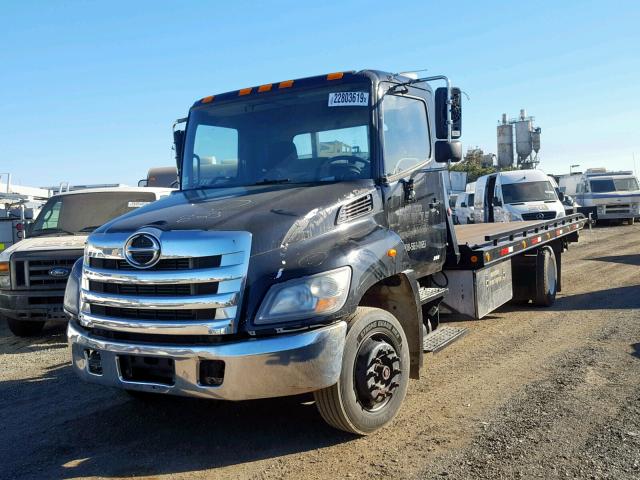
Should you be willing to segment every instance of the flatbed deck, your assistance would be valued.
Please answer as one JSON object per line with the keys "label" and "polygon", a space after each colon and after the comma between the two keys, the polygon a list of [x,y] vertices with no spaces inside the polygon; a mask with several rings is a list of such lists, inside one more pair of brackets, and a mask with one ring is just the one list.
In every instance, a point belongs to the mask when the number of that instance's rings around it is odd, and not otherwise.
{"label": "flatbed deck", "polygon": [[514,230],[514,228],[521,228],[526,229],[539,223],[538,221],[524,221],[518,223],[516,227],[513,222],[507,223],[486,223],[455,225],[455,231],[457,239],[459,245],[466,245],[472,248],[481,245],[486,244],[485,237],[489,235],[494,235]]}
{"label": "flatbed deck", "polygon": [[487,223],[463,225],[456,225],[454,230],[460,256],[459,262],[448,262],[447,268],[477,269],[532,249],[538,248],[542,245],[552,242],[561,238],[568,243],[578,241],[578,231],[585,225],[586,219],[582,214],[575,214],[551,220],[498,223]]}

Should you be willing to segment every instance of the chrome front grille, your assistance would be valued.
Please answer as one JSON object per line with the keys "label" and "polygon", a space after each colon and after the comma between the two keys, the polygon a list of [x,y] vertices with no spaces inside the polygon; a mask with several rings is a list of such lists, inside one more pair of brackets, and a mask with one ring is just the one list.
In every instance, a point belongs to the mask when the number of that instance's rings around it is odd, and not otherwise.
{"label": "chrome front grille", "polygon": [[160,242],[161,252],[159,261],[149,269],[135,268],[125,260],[124,250],[129,234],[94,234],[88,239],[83,266],[80,323],[89,328],[136,333],[183,335],[218,335],[236,332],[238,313],[247,272],[251,246],[251,235],[247,232],[160,231],[149,227],[140,231],[154,235]]}

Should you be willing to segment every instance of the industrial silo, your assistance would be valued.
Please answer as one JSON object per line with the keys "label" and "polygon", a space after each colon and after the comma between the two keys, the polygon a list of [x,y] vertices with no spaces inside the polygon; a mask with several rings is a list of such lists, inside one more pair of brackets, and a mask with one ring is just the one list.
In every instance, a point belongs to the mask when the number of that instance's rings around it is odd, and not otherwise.
{"label": "industrial silo", "polygon": [[540,149],[540,143],[541,129],[542,128],[538,127],[533,130],[533,131],[531,135],[532,139],[532,146],[533,150],[536,154],[536,157]]}
{"label": "industrial silo", "polygon": [[506,114],[502,114],[502,123],[497,126],[497,142],[498,146],[497,163],[500,168],[510,167],[513,165],[514,157],[513,132],[513,127],[507,120]]}
{"label": "industrial silo", "polygon": [[519,118],[515,123],[516,145],[516,150],[518,157],[518,163],[526,163],[526,161],[531,154],[532,150],[532,118],[526,116],[526,110],[521,109]]}

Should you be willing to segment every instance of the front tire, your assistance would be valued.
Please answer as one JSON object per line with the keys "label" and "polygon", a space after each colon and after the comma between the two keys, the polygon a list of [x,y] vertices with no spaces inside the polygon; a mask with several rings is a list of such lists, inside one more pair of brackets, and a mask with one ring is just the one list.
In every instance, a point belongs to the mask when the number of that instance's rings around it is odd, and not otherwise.
{"label": "front tire", "polygon": [[15,335],[21,337],[30,337],[39,335],[42,331],[44,327],[45,323],[44,321],[24,321],[8,318],[7,317],[8,326],[10,331]]}
{"label": "front tire", "polygon": [[409,350],[406,337],[401,325],[393,315],[382,309],[367,307],[358,307],[355,313],[347,319],[348,327],[343,355],[341,374],[337,384],[314,393],[318,410],[325,421],[335,428],[359,435],[366,435],[380,428],[392,420],[399,410],[407,391],[409,379]]}

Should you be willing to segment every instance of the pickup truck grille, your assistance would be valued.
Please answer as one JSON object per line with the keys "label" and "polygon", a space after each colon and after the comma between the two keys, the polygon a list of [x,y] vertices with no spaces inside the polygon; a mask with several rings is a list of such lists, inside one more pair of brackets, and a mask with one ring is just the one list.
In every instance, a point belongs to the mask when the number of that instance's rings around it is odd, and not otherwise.
{"label": "pickup truck grille", "polygon": [[129,235],[119,234],[94,234],[89,238],[85,254],[82,279],[80,324],[91,329],[155,335],[214,335],[234,333],[237,329],[237,318],[247,271],[251,245],[251,235],[247,232],[227,232],[161,231],[145,227],[144,232],[157,238],[161,248],[160,259],[151,268],[143,269],[132,266],[124,257],[124,247]]}
{"label": "pickup truck grille", "polygon": [[81,251],[74,251],[62,256],[57,252],[47,255],[47,252],[29,252],[27,255],[22,252],[14,254],[11,259],[12,285],[14,289],[23,290],[63,290],[66,286],[68,275],[55,276],[50,274],[51,270],[55,268],[61,268],[66,269],[70,272],[76,260],[82,256]]}

